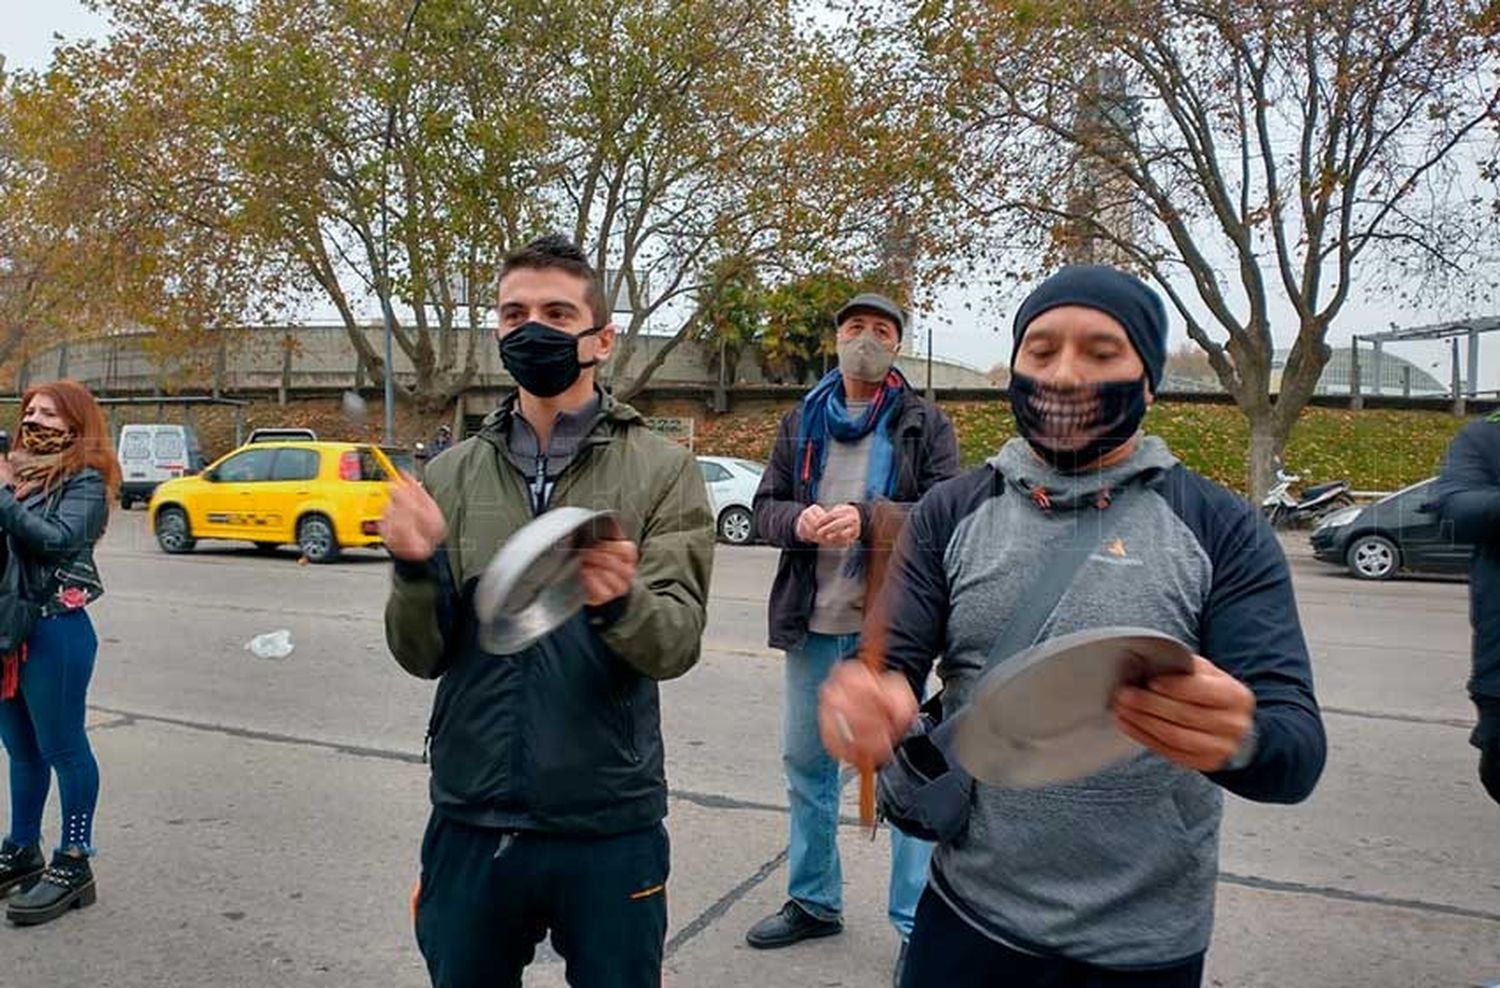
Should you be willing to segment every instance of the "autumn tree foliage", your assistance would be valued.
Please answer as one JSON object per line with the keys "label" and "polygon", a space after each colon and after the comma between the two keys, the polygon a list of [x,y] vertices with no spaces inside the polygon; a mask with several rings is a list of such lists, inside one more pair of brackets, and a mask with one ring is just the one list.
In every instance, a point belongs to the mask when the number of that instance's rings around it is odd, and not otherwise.
{"label": "autumn tree foliage", "polygon": [[161,356],[171,358],[200,341],[204,332],[225,323],[265,314],[280,284],[282,267],[257,247],[234,208],[232,193],[217,178],[227,167],[219,149],[200,138],[209,109],[202,93],[182,84],[201,53],[190,44],[139,41],[139,57],[128,62],[114,57],[110,47],[87,44],[62,47],[48,72],[0,78],[0,360],[75,336],[138,328],[161,330]]}
{"label": "autumn tree foliage", "polygon": [[[390,317],[395,344],[415,369],[400,391],[426,408],[442,405],[475,381],[478,347],[487,346],[494,273],[503,255],[542,231],[566,231],[607,271],[621,337],[613,386],[625,398],[642,386],[679,341],[699,336],[708,306],[737,264],[771,274],[867,260],[895,221],[919,226],[940,178],[921,119],[942,111],[901,101],[883,77],[885,54],[839,26],[806,21],[797,3],[742,0],[338,0],[181,0],[104,0],[116,30],[102,42],[66,47],[46,74],[18,80],[17,126],[40,132],[62,119],[108,191],[108,209],[56,196],[58,223],[42,228],[37,250],[72,256],[88,249],[71,234],[101,215],[121,214],[126,257],[97,283],[129,282],[149,266],[176,289],[232,275],[246,290],[222,293],[214,315],[231,314],[251,296],[316,301],[336,312],[369,376],[383,373],[383,354],[366,333],[372,307]],[[27,187],[62,183],[73,173],[54,148],[30,148]],[[175,248],[135,254],[141,229],[163,231]],[[649,335],[661,337],[648,359],[630,361]]]}
{"label": "autumn tree foliage", "polygon": [[[1048,260],[1101,260],[1128,265],[1154,281],[1249,423],[1249,490],[1261,493],[1329,357],[1327,336],[1358,282],[1398,294],[1437,280],[1450,291],[1474,286],[1465,278],[1484,238],[1493,234],[1500,73],[1494,5],[1480,0],[993,0],[959,2],[910,3],[892,42],[916,44],[927,80],[940,87],[963,153],[955,180],[963,215]],[[1292,343],[1278,390],[1272,386],[1273,327]],[[1275,307],[1293,312],[1292,326],[1272,327]]]}

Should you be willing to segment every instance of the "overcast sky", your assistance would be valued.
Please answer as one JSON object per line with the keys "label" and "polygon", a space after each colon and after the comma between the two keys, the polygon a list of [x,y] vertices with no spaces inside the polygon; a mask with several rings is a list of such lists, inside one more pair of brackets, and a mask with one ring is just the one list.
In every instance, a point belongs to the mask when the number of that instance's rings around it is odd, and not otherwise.
{"label": "overcast sky", "polygon": [[[919,321],[916,331],[925,352],[926,319],[932,322],[935,354],[986,368],[1009,357],[1009,319],[1020,297],[994,298],[986,291],[949,288],[934,294],[934,315]],[[59,35],[70,40],[103,35],[109,28],[106,19],[87,10],[78,0],[0,0],[0,23],[6,26],[0,37],[0,53],[5,56],[7,69],[44,69]],[[1353,334],[1375,332],[1397,326],[1414,326],[1469,317],[1500,314],[1500,303],[1487,311],[1474,311],[1460,301],[1433,301],[1414,309],[1396,309],[1388,300],[1363,297],[1357,288],[1329,335],[1330,344],[1346,345]],[[1449,376],[1449,352],[1443,344],[1396,344],[1388,351],[1409,359],[1446,383]],[[1500,332],[1481,337],[1481,388],[1500,389]],[[1277,334],[1279,345],[1289,345],[1294,328],[1289,305],[1277,304],[1274,323],[1287,329]],[[310,318],[333,320],[332,309],[308,313]],[[1186,338],[1180,325],[1173,325],[1173,345]],[[372,305],[370,315],[379,315]]]}

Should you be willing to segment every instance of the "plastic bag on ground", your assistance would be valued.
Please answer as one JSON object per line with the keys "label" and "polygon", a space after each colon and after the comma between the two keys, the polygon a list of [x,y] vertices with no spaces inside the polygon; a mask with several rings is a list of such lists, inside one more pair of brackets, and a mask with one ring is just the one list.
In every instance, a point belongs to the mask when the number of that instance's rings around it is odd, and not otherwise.
{"label": "plastic bag on ground", "polygon": [[259,658],[280,659],[289,656],[294,649],[291,633],[287,628],[259,635],[252,639],[245,647]]}

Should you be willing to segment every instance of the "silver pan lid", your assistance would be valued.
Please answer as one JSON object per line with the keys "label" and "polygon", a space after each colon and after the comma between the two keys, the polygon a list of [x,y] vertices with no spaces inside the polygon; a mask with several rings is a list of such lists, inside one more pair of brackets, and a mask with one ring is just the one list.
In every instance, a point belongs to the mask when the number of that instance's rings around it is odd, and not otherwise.
{"label": "silver pan lid", "polygon": [[988,671],[980,680],[956,730],[957,759],[966,771],[984,783],[1011,788],[1038,787],[1086,777],[1143,749],[1118,729],[1110,708],[1114,692],[1122,684],[1139,684],[1156,675],[1190,672],[1194,653],[1179,640],[1154,630],[1129,627],[1109,627],[1078,632],[1045,641]]}
{"label": "silver pan lid", "polygon": [[488,565],[477,587],[474,600],[480,646],[487,652],[501,656],[519,652],[567,622],[584,606],[586,597],[578,577],[581,552],[603,540],[622,537],[613,513],[574,507],[559,507],[545,513],[512,534]]}

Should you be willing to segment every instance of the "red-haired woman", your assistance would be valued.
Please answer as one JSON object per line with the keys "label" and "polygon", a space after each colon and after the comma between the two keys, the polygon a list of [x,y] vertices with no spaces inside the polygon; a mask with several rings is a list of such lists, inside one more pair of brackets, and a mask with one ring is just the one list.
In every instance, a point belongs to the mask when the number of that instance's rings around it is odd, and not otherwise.
{"label": "red-haired woman", "polygon": [[[0,660],[0,737],[9,759],[11,827],[0,849],[0,896],[19,888],[8,904],[7,918],[20,925],[37,925],[94,902],[96,893],[89,858],[99,783],[98,768],[85,732],[86,693],[96,657],[97,637],[84,607],[103,593],[92,550],[106,527],[110,503],[119,488],[120,474],[100,407],[84,386],[66,379],[34,387],[23,396],[19,448],[8,459],[0,458],[0,530],[12,564],[23,564],[22,592],[41,609],[25,643]],[[63,832],[49,865],[40,850],[40,827],[53,771],[59,779]]]}

